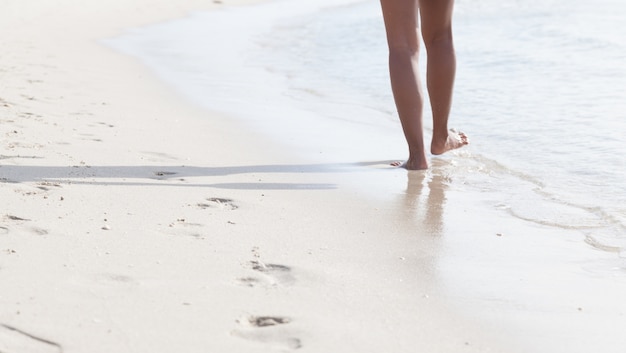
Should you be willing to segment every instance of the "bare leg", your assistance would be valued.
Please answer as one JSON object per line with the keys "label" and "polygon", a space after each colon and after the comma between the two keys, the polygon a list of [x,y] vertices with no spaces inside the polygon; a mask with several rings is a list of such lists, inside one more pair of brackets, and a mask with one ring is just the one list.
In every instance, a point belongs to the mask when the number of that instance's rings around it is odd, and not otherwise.
{"label": "bare leg", "polygon": [[419,48],[419,35],[417,29],[417,0],[381,0],[389,50],[389,66],[392,90],[395,102],[404,133],[409,149],[409,158],[403,166],[409,169],[428,169],[428,164],[425,153],[422,121],[423,97],[419,76],[418,60]]}
{"label": "bare leg", "polygon": [[433,121],[433,135],[431,143],[431,154],[442,154],[450,150],[462,147],[469,143],[466,135],[449,129],[447,125],[451,107],[456,67],[456,61],[452,31],[452,17],[454,0],[420,0],[420,15],[423,40],[428,54],[427,65],[427,85],[432,109]]}
{"label": "bare leg", "polygon": [[409,158],[402,166],[408,169],[424,169],[428,168],[424,145],[422,118],[423,112],[423,96],[418,69],[419,39],[417,20],[418,10],[422,23],[422,34],[428,54],[427,69],[427,86],[433,111],[433,137],[431,143],[431,154],[441,154],[467,144],[468,140],[466,135],[448,129],[447,124],[450,112],[456,65],[451,26],[453,5],[454,0],[381,0],[389,50],[389,66],[392,90],[396,106],[409,149]]}

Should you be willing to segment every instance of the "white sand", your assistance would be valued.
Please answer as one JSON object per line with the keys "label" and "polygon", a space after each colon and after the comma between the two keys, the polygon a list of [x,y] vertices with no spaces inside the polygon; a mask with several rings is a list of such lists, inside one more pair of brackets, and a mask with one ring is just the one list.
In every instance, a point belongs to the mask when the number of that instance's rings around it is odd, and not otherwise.
{"label": "white sand", "polygon": [[124,28],[182,16],[189,11],[235,5],[234,0],[221,4],[196,0],[38,1],[4,0],[0,20],[0,203],[0,352],[266,352],[271,351],[342,352],[622,352],[624,347],[624,276],[589,276],[584,265],[612,264],[617,255],[605,252],[591,253],[581,239],[561,238],[542,228],[513,223],[499,224],[495,214],[479,214],[472,204],[492,201],[447,188],[445,166],[425,174],[362,166],[312,164],[297,159],[277,143],[257,135],[226,116],[208,113],[188,104],[135,61],[99,45],[96,40],[117,34]]}

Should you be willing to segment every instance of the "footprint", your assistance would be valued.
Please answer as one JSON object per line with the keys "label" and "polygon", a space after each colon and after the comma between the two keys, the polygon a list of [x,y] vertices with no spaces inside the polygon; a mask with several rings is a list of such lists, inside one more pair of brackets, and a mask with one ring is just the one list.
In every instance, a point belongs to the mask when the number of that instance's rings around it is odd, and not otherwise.
{"label": "footprint", "polygon": [[5,219],[11,220],[14,221],[30,221],[30,219],[27,219],[12,215],[8,215],[8,213],[5,217]]}
{"label": "footprint", "polygon": [[301,348],[302,344],[301,340],[294,335],[292,330],[284,327],[284,325],[288,324],[292,321],[290,318],[278,316],[249,316],[236,321],[241,325],[240,329],[233,330],[230,334],[244,339],[265,344],[272,348],[283,350],[295,350]]}
{"label": "footprint", "polygon": [[[241,285],[249,287],[254,287],[265,284],[270,284],[268,283],[262,279],[254,277],[241,277],[243,278],[238,278],[237,280]],[[0,230],[0,234],[2,234],[1,229]]]}
{"label": "footprint", "polygon": [[[27,222],[31,222],[31,220],[13,215],[7,214],[2,217],[5,222],[12,221],[14,225],[23,226],[21,228],[33,234],[42,236],[50,234],[48,230],[35,226],[28,226]],[[0,226],[0,234],[9,234],[9,228],[5,226]],[[0,349],[0,353],[4,353],[1,351]]]}
{"label": "footprint", "polygon": [[[0,178],[0,182],[3,183],[8,183],[17,184],[20,182],[18,181],[12,180],[5,178]],[[0,160],[3,159],[8,159],[15,158],[15,156],[8,156],[0,155]]]}
{"label": "footprint", "polygon": [[136,286],[140,284],[140,282],[132,277],[125,275],[121,274],[107,273],[102,273],[95,276],[94,279],[97,283],[108,287],[115,286],[125,286],[132,287]]}
{"label": "footprint", "polygon": [[47,235],[49,234],[48,230],[42,228],[36,227],[30,227],[28,230],[32,233],[38,235]]}
{"label": "footprint", "polygon": [[142,151],[142,153],[148,156],[147,158],[152,161],[161,161],[165,160],[170,161],[179,161],[180,159],[178,157],[164,153],[158,152]]}
{"label": "footprint", "polygon": [[290,285],[295,282],[295,278],[292,274],[291,268],[287,266],[283,265],[275,264],[266,264],[259,260],[254,260],[249,263],[252,269],[264,275],[270,285],[275,286],[280,284],[283,285]]}
{"label": "footprint", "polygon": [[37,188],[44,191],[49,191],[53,187],[57,188],[61,188],[62,187],[61,184],[57,183],[49,182],[41,182],[36,185],[38,185]]}
{"label": "footprint", "polygon": [[251,316],[247,318],[247,322],[254,327],[262,327],[279,325],[284,324],[291,322],[291,319],[286,317],[270,316]]}
{"label": "footprint", "polygon": [[[115,125],[104,122],[98,122],[99,125],[103,125],[110,128],[113,128]],[[90,113],[86,113],[91,115],[93,114]]]}
{"label": "footprint", "polygon": [[221,198],[213,197],[211,198],[207,198],[208,203],[201,203],[197,204],[197,206],[203,209],[210,208],[218,208],[223,209],[234,210],[238,208],[238,207],[234,202],[234,200],[226,198]]}
{"label": "footprint", "polygon": [[169,233],[173,235],[185,235],[193,237],[199,239],[204,239],[203,231],[205,227],[204,224],[188,222],[183,218],[180,218],[175,221],[169,224],[168,228],[172,230]]}
{"label": "footprint", "polygon": [[0,352],[18,352],[41,353],[62,353],[63,349],[59,344],[37,336],[8,325],[0,324]]}
{"label": "footprint", "polygon": [[153,172],[155,176],[153,179],[155,179],[162,180],[167,179],[172,176],[177,174],[179,173],[167,171],[157,171]]}

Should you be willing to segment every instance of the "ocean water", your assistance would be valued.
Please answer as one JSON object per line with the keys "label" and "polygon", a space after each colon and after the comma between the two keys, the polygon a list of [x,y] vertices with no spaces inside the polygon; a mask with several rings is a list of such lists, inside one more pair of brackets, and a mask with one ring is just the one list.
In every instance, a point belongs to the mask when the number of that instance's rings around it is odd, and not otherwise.
{"label": "ocean water", "polygon": [[[454,28],[458,65],[451,125],[464,131],[471,137],[471,147],[454,152],[444,172],[454,176],[454,187],[491,195],[484,206],[533,224],[582,234],[591,248],[616,253],[626,258],[626,149],[623,136],[626,132],[626,2],[615,0],[584,1],[580,0],[458,0],[455,9]],[[279,140],[306,160],[326,162],[365,162],[369,160],[404,158],[406,153],[389,86],[386,61],[387,51],[379,3],[375,1],[342,0],[336,1],[289,0],[260,5],[193,14],[189,18],[130,30],[122,36],[107,41],[108,45],[140,59],[192,101],[214,111],[222,111]],[[428,105],[424,115],[427,128],[431,125]]]}

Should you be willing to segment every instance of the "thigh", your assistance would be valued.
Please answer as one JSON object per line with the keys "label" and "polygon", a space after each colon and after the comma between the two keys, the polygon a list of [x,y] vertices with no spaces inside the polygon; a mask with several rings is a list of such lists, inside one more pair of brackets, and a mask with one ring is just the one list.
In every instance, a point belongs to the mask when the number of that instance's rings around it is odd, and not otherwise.
{"label": "thigh", "polygon": [[418,0],[381,0],[381,4],[385,25],[388,43],[390,47],[408,47],[414,49],[418,48],[417,22]]}
{"label": "thigh", "polygon": [[423,36],[425,42],[433,41],[444,36],[451,35],[452,25],[452,17],[454,4],[454,0],[420,0],[420,16],[422,36]]}

